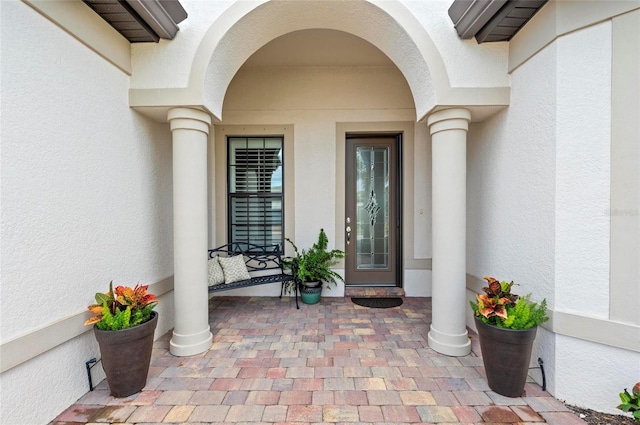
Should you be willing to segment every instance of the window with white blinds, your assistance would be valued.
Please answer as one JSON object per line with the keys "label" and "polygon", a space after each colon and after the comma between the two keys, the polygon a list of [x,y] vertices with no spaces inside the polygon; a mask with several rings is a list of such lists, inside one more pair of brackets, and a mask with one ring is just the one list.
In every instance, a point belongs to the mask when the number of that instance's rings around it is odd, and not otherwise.
{"label": "window with white blinds", "polygon": [[228,172],[229,242],[247,241],[257,245],[267,245],[278,244],[281,248],[284,242],[283,237],[284,218],[283,213],[284,200],[283,183],[283,137],[228,137]]}

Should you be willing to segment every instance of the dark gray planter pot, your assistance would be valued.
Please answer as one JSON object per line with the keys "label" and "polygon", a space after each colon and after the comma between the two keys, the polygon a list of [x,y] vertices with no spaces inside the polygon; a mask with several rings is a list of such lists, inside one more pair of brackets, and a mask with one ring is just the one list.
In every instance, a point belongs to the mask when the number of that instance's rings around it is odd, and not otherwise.
{"label": "dark gray planter pot", "polygon": [[486,324],[475,318],[485,370],[489,387],[496,393],[509,397],[520,397],[523,393],[528,373],[533,343],[537,332],[537,326],[524,330],[516,330],[500,328]]}
{"label": "dark gray planter pot", "polygon": [[141,391],[146,384],[154,340],[154,332],[157,325],[158,317],[157,312],[152,312],[152,317],[149,321],[134,327],[117,331],[101,330],[94,325],[94,333],[100,348],[102,365],[105,372],[111,394],[115,397],[126,397]]}

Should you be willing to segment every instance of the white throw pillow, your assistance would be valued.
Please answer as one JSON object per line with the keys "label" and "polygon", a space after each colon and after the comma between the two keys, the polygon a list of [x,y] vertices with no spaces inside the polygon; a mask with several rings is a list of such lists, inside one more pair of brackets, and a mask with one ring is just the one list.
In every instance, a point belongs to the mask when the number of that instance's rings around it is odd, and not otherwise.
{"label": "white throw pillow", "polygon": [[225,283],[231,283],[243,280],[246,280],[251,278],[248,272],[244,259],[245,258],[241,255],[230,257],[219,257],[219,263],[223,270],[224,274],[224,279]]}
{"label": "white throw pillow", "polygon": [[209,286],[220,284],[225,282],[225,278],[224,273],[218,261],[218,256],[208,260],[208,278]]}

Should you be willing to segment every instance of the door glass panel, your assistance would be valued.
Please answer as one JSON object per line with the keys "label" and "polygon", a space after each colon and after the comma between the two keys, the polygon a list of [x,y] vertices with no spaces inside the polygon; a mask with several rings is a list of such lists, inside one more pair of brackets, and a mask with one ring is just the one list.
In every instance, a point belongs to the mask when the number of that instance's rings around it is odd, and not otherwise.
{"label": "door glass panel", "polygon": [[389,218],[390,210],[389,175],[389,147],[373,147],[356,147],[356,202],[357,208],[356,235],[356,269],[389,269]]}

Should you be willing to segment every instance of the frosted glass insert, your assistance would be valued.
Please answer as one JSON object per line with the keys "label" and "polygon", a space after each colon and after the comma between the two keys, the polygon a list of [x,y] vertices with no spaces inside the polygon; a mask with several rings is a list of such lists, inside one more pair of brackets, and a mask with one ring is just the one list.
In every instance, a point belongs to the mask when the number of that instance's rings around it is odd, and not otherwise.
{"label": "frosted glass insert", "polygon": [[356,203],[357,207],[356,244],[356,268],[361,269],[384,269],[389,268],[389,203],[390,199],[389,186],[389,147],[356,147]]}

